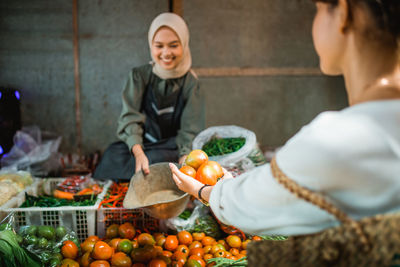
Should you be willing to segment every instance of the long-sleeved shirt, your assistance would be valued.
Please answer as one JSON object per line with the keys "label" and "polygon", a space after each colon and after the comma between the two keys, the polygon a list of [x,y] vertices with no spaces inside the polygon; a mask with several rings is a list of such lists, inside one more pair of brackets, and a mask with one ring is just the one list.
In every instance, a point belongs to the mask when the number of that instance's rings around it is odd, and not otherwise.
{"label": "long-sleeved shirt", "polygon": [[[191,151],[191,144],[194,138],[205,126],[205,96],[200,88],[198,80],[191,71],[186,76],[186,78],[182,77],[174,79],[162,79],[156,75],[152,85],[156,97],[161,98],[168,95],[177,90],[183,85],[183,97],[185,102],[185,106],[181,117],[180,128],[176,137],[176,141],[180,156],[187,154]],[[117,134],[118,138],[126,143],[130,149],[136,144],[143,145],[143,126],[146,119],[145,114],[141,113],[140,109],[143,97],[152,69],[152,65],[148,64],[139,67],[133,68],[129,75],[128,79],[122,92],[122,111],[118,121],[118,125]]]}
{"label": "long-sleeved shirt", "polygon": [[[276,155],[277,164],[286,175],[300,185],[323,194],[333,204],[355,220],[377,214],[398,211],[400,207],[400,100],[387,100],[362,103],[339,111],[323,112],[308,125],[304,127],[279,150]],[[313,233],[340,224],[333,216],[310,203],[298,198],[277,182],[272,176],[269,164],[265,164],[241,175],[233,179],[227,179],[217,183],[210,194],[210,205],[215,215],[224,223],[233,225],[248,233],[293,235]]]}

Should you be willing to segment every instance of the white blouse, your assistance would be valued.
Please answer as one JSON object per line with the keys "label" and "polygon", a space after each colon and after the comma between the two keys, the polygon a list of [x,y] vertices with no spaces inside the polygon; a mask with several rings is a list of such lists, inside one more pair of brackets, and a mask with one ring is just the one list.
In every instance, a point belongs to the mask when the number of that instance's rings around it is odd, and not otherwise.
{"label": "white blouse", "polygon": [[[309,124],[305,126],[278,151],[276,156],[279,167],[287,176],[301,185],[323,194],[336,206],[354,219],[377,214],[396,211],[400,208],[400,100],[386,100],[363,103],[338,111],[323,112]],[[275,181],[271,173],[269,164],[265,164],[232,179],[222,180],[215,185],[210,196],[210,206],[217,218],[223,222],[237,227],[247,233],[262,235],[278,234],[283,235],[294,235],[312,233],[340,224],[333,216],[313,205],[296,197]]]}

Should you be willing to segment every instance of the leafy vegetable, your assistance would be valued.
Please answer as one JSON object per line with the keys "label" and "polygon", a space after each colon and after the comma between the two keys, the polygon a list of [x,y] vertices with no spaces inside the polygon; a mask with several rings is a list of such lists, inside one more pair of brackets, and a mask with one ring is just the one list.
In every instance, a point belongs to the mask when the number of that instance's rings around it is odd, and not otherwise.
{"label": "leafy vegetable", "polygon": [[242,148],[245,143],[245,137],[224,138],[212,137],[208,142],[203,145],[202,149],[209,157],[227,154],[235,152]]}
{"label": "leafy vegetable", "polygon": [[25,193],[25,200],[20,207],[22,208],[33,207],[51,207],[72,206],[92,206],[96,203],[97,197],[93,196],[92,198],[84,200],[85,201],[77,201],[65,199],[61,199],[50,196],[42,196],[36,197]]}
{"label": "leafy vegetable", "polygon": [[233,260],[226,258],[219,257],[215,258],[212,258],[207,260],[207,264],[210,263],[214,262],[215,263],[214,267],[218,267],[233,266],[238,267],[243,266],[247,266],[248,262],[247,261],[247,257],[243,257],[237,260]]}
{"label": "leafy vegetable", "polygon": [[186,231],[193,232],[203,232],[207,235],[217,239],[221,236],[221,233],[219,225],[214,218],[210,215],[206,215],[200,217],[195,220],[195,223]]}
{"label": "leafy vegetable", "polygon": [[37,267],[41,267],[40,261],[34,258],[34,255],[26,251],[18,245],[16,234],[10,230],[5,230],[0,232],[0,266],[17,267],[22,266]]}

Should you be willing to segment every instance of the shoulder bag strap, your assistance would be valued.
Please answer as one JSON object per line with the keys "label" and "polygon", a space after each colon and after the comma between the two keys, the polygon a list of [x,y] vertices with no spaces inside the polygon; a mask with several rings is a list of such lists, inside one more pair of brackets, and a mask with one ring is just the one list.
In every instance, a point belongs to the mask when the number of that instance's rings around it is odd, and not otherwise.
{"label": "shoulder bag strap", "polygon": [[360,223],[352,219],[346,214],[330,203],[320,194],[301,186],[291,179],[284,174],[277,164],[275,156],[270,163],[272,173],[277,182],[284,186],[287,189],[298,197],[306,201],[315,205],[333,215],[343,224],[349,225],[354,231],[365,248],[367,250],[371,247]]}

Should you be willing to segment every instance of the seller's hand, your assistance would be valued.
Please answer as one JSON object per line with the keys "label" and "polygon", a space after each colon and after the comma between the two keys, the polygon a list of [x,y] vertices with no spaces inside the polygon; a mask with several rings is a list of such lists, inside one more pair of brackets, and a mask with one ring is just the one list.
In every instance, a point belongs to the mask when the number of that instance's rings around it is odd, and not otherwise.
{"label": "seller's hand", "polygon": [[143,150],[141,146],[142,145],[136,144],[132,147],[132,153],[134,154],[135,160],[135,173],[139,172],[139,171],[143,170],[144,174],[146,175],[150,173],[149,167],[149,163],[148,159]]}
{"label": "seller's hand", "polygon": [[[186,192],[195,197],[198,198],[198,192],[203,185],[202,183],[195,179],[185,174],[180,171],[179,170],[175,164],[170,163],[169,165],[173,175],[172,175],[175,182],[178,188],[183,191]],[[214,186],[207,186],[202,192],[202,197],[205,201],[209,202],[209,196],[213,187]]]}

